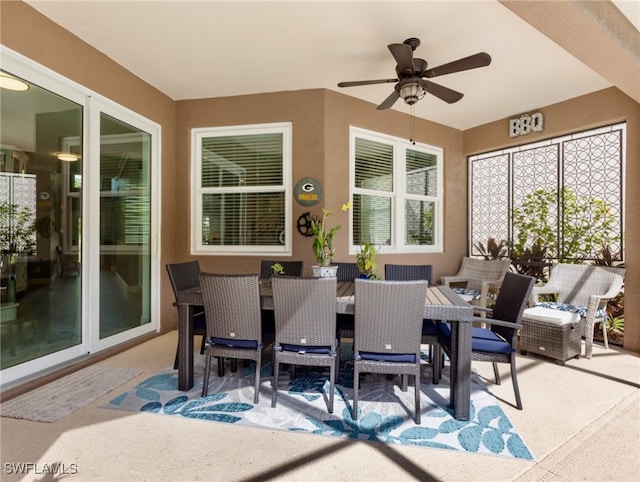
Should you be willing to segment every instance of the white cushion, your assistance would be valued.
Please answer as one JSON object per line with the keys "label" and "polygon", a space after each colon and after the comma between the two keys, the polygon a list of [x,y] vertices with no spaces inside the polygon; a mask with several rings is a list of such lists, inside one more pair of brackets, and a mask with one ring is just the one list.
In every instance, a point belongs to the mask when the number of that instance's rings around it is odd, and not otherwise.
{"label": "white cushion", "polygon": [[539,307],[528,308],[523,311],[523,319],[550,323],[560,325],[564,325],[574,323],[580,321],[581,318],[579,314],[567,311],[558,310],[537,306]]}

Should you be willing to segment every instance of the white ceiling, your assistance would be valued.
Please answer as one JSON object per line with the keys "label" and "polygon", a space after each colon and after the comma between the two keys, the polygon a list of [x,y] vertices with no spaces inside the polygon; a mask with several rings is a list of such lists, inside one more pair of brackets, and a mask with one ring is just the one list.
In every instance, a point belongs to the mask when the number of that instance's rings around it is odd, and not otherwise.
{"label": "white ceiling", "polygon": [[[253,1],[84,1],[26,0],[30,5],[141,78],[175,100],[217,97],[292,90],[326,88],[372,102],[372,115],[384,115],[374,108],[392,92],[393,84],[338,88],[339,81],[395,78],[395,62],[387,48],[388,43],[399,43],[409,37],[419,37],[421,44],[413,55],[427,60],[431,68],[484,50],[492,56],[492,64],[487,67],[434,78],[435,82],[466,94],[462,100],[451,105],[429,95],[415,105],[415,115],[458,129],[465,129],[539,108],[611,86],[609,82],[499,3],[492,0],[460,1]],[[408,113],[411,109],[398,100],[393,108]],[[635,16],[633,5],[626,15]]]}

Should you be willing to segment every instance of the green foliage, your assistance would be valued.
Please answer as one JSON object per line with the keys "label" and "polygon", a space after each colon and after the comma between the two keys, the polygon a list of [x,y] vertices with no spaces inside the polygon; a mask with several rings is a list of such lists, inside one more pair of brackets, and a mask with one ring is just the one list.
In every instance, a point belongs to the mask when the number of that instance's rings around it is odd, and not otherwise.
{"label": "green foliage", "polygon": [[486,249],[482,242],[476,242],[475,247],[485,260],[489,260],[502,259],[507,257],[508,251],[508,245],[507,241],[501,240],[498,244],[495,239],[496,238],[491,237],[487,239],[487,244]]}
{"label": "green foliage", "polygon": [[547,258],[547,247],[542,244],[542,240],[538,239],[531,247],[525,247],[521,252],[512,251],[512,263],[515,268],[517,273],[524,275],[535,277],[538,281],[546,282],[547,278],[547,270],[549,263],[545,262]]}
{"label": "green foliage", "polygon": [[18,205],[5,202],[0,203],[0,249],[7,250],[11,253],[27,253],[33,251],[35,240],[34,234],[36,229],[36,224],[34,214],[32,210],[26,206],[20,207]]}
{"label": "green foliage", "polygon": [[[323,214],[321,218],[314,216],[311,222],[311,226],[310,230],[313,235],[313,242],[312,247],[316,261],[321,266],[330,266],[332,262],[335,251],[333,247],[333,239],[338,230],[341,228],[341,225],[337,225],[327,230],[326,224],[327,218],[334,212],[323,208],[322,210]],[[350,202],[342,205],[342,211],[347,211],[352,207]]]}
{"label": "green foliage", "polygon": [[409,238],[414,242],[411,244],[426,245],[434,244],[434,209],[432,208],[427,209],[422,213],[420,227],[419,231],[409,229],[408,231]]}
{"label": "green foliage", "polygon": [[[541,246],[546,248],[546,256],[551,259],[556,259],[560,262],[596,259],[603,248],[619,242],[621,237],[615,228],[617,218],[611,211],[609,205],[599,198],[583,196],[579,197],[569,188],[565,187],[559,194],[555,189],[545,190],[538,190],[526,196],[523,204],[513,210],[512,218],[514,233],[513,243],[511,247],[511,258],[533,255]],[[563,216],[560,220],[558,214],[558,206]]]}
{"label": "green foliage", "polygon": [[612,317],[608,316],[607,321],[607,328],[618,331],[623,333],[624,331],[624,317]]}
{"label": "green foliage", "polygon": [[370,279],[378,279],[381,277],[377,274],[378,266],[375,258],[378,251],[375,246],[374,246],[367,241],[356,255],[356,264],[360,273],[366,275]]}
{"label": "green foliage", "polygon": [[271,266],[271,267],[273,274],[278,275],[284,275],[284,268],[281,263],[276,263]]}

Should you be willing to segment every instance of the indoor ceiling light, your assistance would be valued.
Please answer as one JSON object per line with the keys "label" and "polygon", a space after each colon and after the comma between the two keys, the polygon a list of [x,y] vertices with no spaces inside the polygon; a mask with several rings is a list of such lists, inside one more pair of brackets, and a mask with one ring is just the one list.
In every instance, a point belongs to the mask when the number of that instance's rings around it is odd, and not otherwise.
{"label": "indoor ceiling light", "polygon": [[415,104],[419,100],[425,96],[425,92],[421,84],[417,82],[409,82],[401,86],[399,90],[399,94],[406,104],[411,105]]}
{"label": "indoor ceiling light", "polygon": [[29,84],[19,79],[9,75],[5,73],[0,73],[0,88],[15,91],[25,91],[30,88]]}
{"label": "indoor ceiling light", "polygon": [[56,154],[57,159],[61,161],[70,162],[74,162],[79,160],[80,156],[76,154],[66,152],[62,152]]}

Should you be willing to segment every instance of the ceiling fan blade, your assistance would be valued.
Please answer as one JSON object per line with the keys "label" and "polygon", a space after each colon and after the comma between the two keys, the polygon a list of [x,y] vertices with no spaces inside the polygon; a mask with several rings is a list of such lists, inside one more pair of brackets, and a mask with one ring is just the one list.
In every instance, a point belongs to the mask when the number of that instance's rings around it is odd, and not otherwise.
{"label": "ceiling fan blade", "polygon": [[424,89],[431,94],[450,104],[454,103],[458,101],[463,98],[464,94],[435,83],[433,82],[420,79],[420,83]]}
{"label": "ceiling fan blade", "polygon": [[339,82],[337,87],[347,87],[367,85],[387,83],[395,83],[399,79],[395,78],[393,79],[367,80],[361,81],[355,81]]}
{"label": "ceiling fan blade", "polygon": [[397,63],[397,71],[398,73],[402,72],[407,74],[412,75],[414,71],[413,52],[411,46],[403,43],[401,44],[395,43],[397,44],[389,44],[388,47],[390,51]]}
{"label": "ceiling fan blade", "polygon": [[393,105],[400,97],[397,91],[395,89],[377,108],[377,110],[384,110],[389,108],[393,106]]}
{"label": "ceiling fan blade", "polygon": [[430,78],[476,68],[487,66],[491,63],[491,59],[490,55],[484,52],[482,52],[439,66],[429,69],[424,73],[424,77]]}

